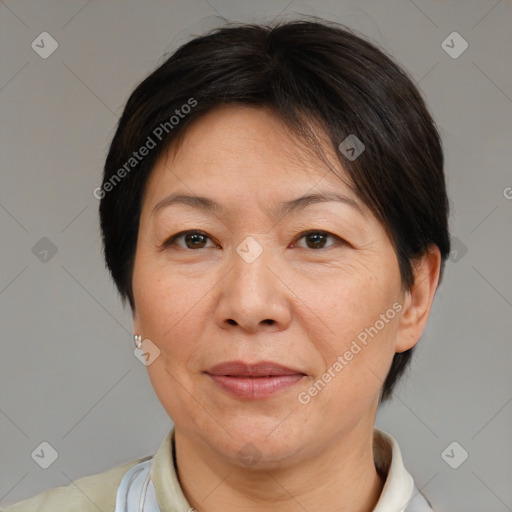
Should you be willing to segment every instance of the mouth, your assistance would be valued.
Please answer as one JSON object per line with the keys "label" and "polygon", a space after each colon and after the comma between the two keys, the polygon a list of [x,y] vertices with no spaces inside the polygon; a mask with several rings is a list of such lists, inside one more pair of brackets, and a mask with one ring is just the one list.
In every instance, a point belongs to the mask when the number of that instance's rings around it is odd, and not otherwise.
{"label": "mouth", "polygon": [[263,362],[251,365],[240,361],[232,361],[216,365],[209,369],[205,372],[212,380],[219,387],[233,396],[240,399],[256,399],[265,398],[291,387],[307,376],[304,372],[271,362]]}

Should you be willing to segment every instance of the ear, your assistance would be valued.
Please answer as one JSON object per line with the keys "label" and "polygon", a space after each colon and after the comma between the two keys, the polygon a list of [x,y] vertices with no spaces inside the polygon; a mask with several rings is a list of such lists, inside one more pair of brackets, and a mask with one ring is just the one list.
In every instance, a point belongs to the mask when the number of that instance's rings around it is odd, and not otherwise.
{"label": "ear", "polygon": [[397,353],[403,352],[413,347],[419,340],[423,331],[429,316],[434,297],[439,281],[441,262],[441,255],[438,247],[434,245],[429,247],[428,252],[413,262],[414,276],[414,283],[411,290],[405,292],[403,308],[397,334],[395,349]]}

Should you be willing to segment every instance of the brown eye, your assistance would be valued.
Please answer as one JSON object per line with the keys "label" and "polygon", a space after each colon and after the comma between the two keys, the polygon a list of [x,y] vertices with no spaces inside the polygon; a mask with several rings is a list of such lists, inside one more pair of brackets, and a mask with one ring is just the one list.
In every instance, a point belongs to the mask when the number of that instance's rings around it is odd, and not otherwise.
{"label": "brown eye", "polygon": [[343,240],[339,237],[330,233],[322,231],[310,231],[302,234],[298,239],[306,239],[306,248],[313,249],[325,249],[335,244],[326,245],[326,241],[330,238],[337,241],[343,242]]}
{"label": "brown eye", "polygon": [[[194,230],[189,231],[185,231],[172,236],[172,237],[165,242],[164,246],[167,247],[175,245],[181,248],[188,249],[201,249],[206,247],[207,240],[210,240],[210,237],[204,233],[200,231]],[[184,245],[176,243],[179,239],[184,241]]]}

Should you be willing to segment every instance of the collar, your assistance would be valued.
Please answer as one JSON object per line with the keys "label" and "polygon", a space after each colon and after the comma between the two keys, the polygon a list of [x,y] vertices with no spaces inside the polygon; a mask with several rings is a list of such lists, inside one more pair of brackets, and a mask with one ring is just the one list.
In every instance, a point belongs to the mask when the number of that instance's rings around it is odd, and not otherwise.
{"label": "collar", "polygon": [[376,469],[385,479],[385,483],[381,495],[373,512],[385,512],[394,511],[398,512],[432,510],[415,486],[413,479],[404,466],[399,446],[396,440],[388,433],[378,428],[374,428],[373,444],[374,458]]}
{"label": "collar", "polygon": [[[411,510],[426,511],[432,510],[416,488],[413,479],[404,466],[399,446],[396,440],[389,433],[374,427],[373,446],[375,465],[380,474],[386,479],[380,498],[373,512],[403,512]],[[151,470],[151,478],[160,507],[167,512],[177,512],[192,509],[184,495],[175,470],[174,425],[165,437],[153,459]]]}

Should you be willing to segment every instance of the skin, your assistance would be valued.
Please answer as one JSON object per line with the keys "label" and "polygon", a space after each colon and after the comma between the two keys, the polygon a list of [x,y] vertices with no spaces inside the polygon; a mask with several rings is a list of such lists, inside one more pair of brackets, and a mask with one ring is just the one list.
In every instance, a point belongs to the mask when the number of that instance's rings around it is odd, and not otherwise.
{"label": "skin", "polygon": [[[371,445],[379,394],[394,354],[411,348],[418,341],[426,323],[439,278],[440,254],[436,246],[415,263],[416,284],[411,291],[403,291],[397,258],[385,229],[348,187],[313,153],[305,149],[274,114],[264,109],[228,105],[211,112],[191,125],[178,149],[173,148],[158,161],[150,176],[143,200],[133,276],[134,331],[158,346],[161,355],[146,368],[156,394],[174,423],[179,480],[189,504],[200,512],[266,510],[342,510],[346,512],[373,511],[384,485],[375,468]],[[267,360],[300,370],[307,375],[298,383],[267,398],[254,400],[234,398],[214,384],[205,371],[217,363],[234,360],[256,363]],[[309,389],[350,347],[353,340],[398,302],[402,308],[322,390],[305,405],[298,401],[298,394]],[[352,199],[358,206],[332,201],[313,204],[278,219],[269,213],[282,202],[320,191],[336,192]],[[153,212],[154,206],[172,192],[210,197],[224,208],[214,212],[177,204]],[[250,235],[264,250],[256,260],[248,264],[235,250]],[[249,442],[254,445],[262,457],[252,466],[243,463],[236,454]],[[166,239],[184,230],[200,230],[207,236],[189,239],[183,236],[165,246]],[[318,240],[302,234],[309,229],[332,234]],[[342,175],[346,176],[331,148],[325,146],[326,153]]]}

